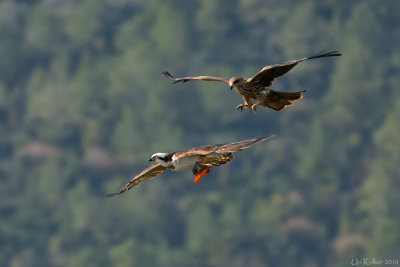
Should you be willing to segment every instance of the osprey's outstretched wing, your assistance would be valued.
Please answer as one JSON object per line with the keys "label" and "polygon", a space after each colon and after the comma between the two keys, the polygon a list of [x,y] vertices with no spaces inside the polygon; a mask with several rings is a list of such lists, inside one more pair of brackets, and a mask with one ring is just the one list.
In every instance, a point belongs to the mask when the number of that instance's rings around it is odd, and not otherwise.
{"label": "osprey's outstretched wing", "polygon": [[254,138],[237,142],[225,144],[210,145],[195,147],[190,149],[186,151],[180,151],[176,152],[174,156],[177,157],[183,157],[193,155],[207,155],[211,153],[233,153],[247,148],[257,143],[261,142],[270,138],[274,137],[274,135],[270,135],[272,136],[264,137]]}
{"label": "osprey's outstretched wing", "polygon": [[173,83],[184,82],[195,80],[210,81],[214,81],[223,82],[227,84],[229,84],[228,79],[219,77],[209,76],[199,76],[187,77],[177,78],[171,75],[168,71],[164,71],[163,74],[168,78],[174,81]]}
{"label": "osprey's outstretched wing", "polygon": [[131,188],[136,185],[144,181],[152,178],[163,172],[163,171],[167,169],[161,165],[157,163],[155,163],[147,168],[137,175],[130,180],[119,192],[106,195],[109,197],[115,196],[123,193]]}
{"label": "osprey's outstretched wing", "polygon": [[312,59],[326,57],[341,56],[342,54],[337,51],[330,51],[332,52],[321,53],[310,57],[297,60],[290,61],[283,63],[274,65],[266,66],[261,70],[253,77],[246,80],[250,85],[260,85],[263,87],[267,87],[271,86],[273,81],[278,77],[282,76],[288,72],[300,62]]}

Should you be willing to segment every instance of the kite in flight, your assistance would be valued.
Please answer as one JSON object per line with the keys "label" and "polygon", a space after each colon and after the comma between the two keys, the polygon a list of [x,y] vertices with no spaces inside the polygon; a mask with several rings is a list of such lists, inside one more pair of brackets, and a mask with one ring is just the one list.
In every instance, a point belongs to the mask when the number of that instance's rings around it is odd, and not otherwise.
{"label": "kite in flight", "polygon": [[[274,135],[264,137],[254,138],[237,142],[225,144],[210,145],[195,147],[185,151],[180,151],[172,153],[156,153],[152,155],[149,161],[153,161],[156,162],[131,179],[119,192],[107,195],[108,196],[113,196],[121,194],[138,184],[144,181],[152,178],[162,173],[167,169],[171,169],[175,171],[182,171],[191,168],[194,176],[194,182],[197,183],[203,176],[208,174],[210,169],[215,166],[219,166],[233,160],[233,153],[245,149],[274,136]],[[208,155],[212,153],[217,153],[217,155]]]}
{"label": "kite in flight", "polygon": [[[223,82],[229,85],[231,89],[235,88],[236,91],[243,96],[244,104],[237,105],[236,109],[243,111],[243,107],[251,109],[255,113],[257,106],[268,107],[278,111],[283,110],[286,106],[291,105],[291,102],[302,98],[302,94],[306,90],[295,92],[280,92],[268,89],[276,78],[282,76],[288,72],[299,63],[308,60],[317,58],[339,56],[342,54],[337,51],[332,51],[330,52],[322,53],[309,57],[274,65],[266,66],[262,69],[254,76],[250,78],[237,77],[233,77],[229,79],[211,76],[198,76],[178,78],[171,75],[167,70],[162,73],[168,78],[174,81],[174,83],[191,81],[193,80],[214,81]],[[257,100],[257,103],[253,104],[253,100]]]}

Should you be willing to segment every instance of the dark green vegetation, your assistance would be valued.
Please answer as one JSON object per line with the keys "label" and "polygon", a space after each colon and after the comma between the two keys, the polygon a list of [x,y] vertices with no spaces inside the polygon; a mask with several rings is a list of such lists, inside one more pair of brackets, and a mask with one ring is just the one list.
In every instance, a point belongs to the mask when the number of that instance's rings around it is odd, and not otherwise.
{"label": "dark green vegetation", "polygon": [[[207,0],[191,1],[157,0],[15,1],[3,0],[0,7],[0,266],[267,266],[348,266],[354,257],[399,258],[400,244],[400,74],[400,1],[379,1]],[[202,74],[229,77],[239,74],[251,76],[264,66],[336,49],[343,53],[342,57],[304,62],[275,82],[273,88],[284,91],[309,90],[302,99],[281,113],[260,108],[256,114],[235,111],[235,106],[243,100],[223,84],[202,82],[174,85],[160,73],[166,69],[178,76]],[[155,152],[168,152],[193,146],[233,141],[276,133],[276,138],[237,154],[233,162],[213,170],[196,185],[190,172],[177,173],[167,172],[152,180],[145,182],[116,198],[105,198],[103,194],[115,192],[146,166],[149,156]]]}

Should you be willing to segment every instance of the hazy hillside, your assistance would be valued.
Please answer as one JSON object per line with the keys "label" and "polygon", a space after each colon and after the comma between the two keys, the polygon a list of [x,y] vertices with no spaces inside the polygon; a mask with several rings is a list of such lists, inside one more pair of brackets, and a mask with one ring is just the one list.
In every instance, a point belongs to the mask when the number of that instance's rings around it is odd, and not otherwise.
{"label": "hazy hillside", "polygon": [[[0,4],[0,266],[24,267],[29,266],[174,266],[350,266],[353,259],[399,260],[400,242],[400,119],[400,2],[393,0],[382,1],[204,0],[200,1],[156,0],[89,0],[83,1],[3,0]],[[272,88],[283,91],[308,90],[303,99],[281,112],[259,108],[255,116],[248,110],[240,114],[234,107],[242,102],[241,96],[224,84],[199,82],[172,85],[161,73],[165,69],[178,76],[203,74],[227,77],[239,75],[252,76],[264,66],[304,57],[328,50],[341,50],[343,57],[320,59],[301,63],[287,75],[276,80]],[[156,152],[170,152],[198,145],[228,142],[275,133],[278,137],[237,154],[231,163],[214,169],[196,185],[190,172],[167,172],[136,187],[116,198],[104,198],[105,194],[117,191],[134,175],[147,166],[150,155]]]}

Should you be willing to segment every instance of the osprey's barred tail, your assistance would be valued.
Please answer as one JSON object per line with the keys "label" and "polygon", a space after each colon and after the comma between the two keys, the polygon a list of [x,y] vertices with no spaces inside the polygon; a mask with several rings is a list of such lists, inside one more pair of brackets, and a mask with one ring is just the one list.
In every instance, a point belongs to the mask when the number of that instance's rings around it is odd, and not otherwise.
{"label": "osprey's barred tail", "polygon": [[226,153],[228,154],[216,155],[208,155],[201,157],[199,165],[206,165],[219,166],[228,162],[232,160],[234,156],[233,157],[233,153]]}

